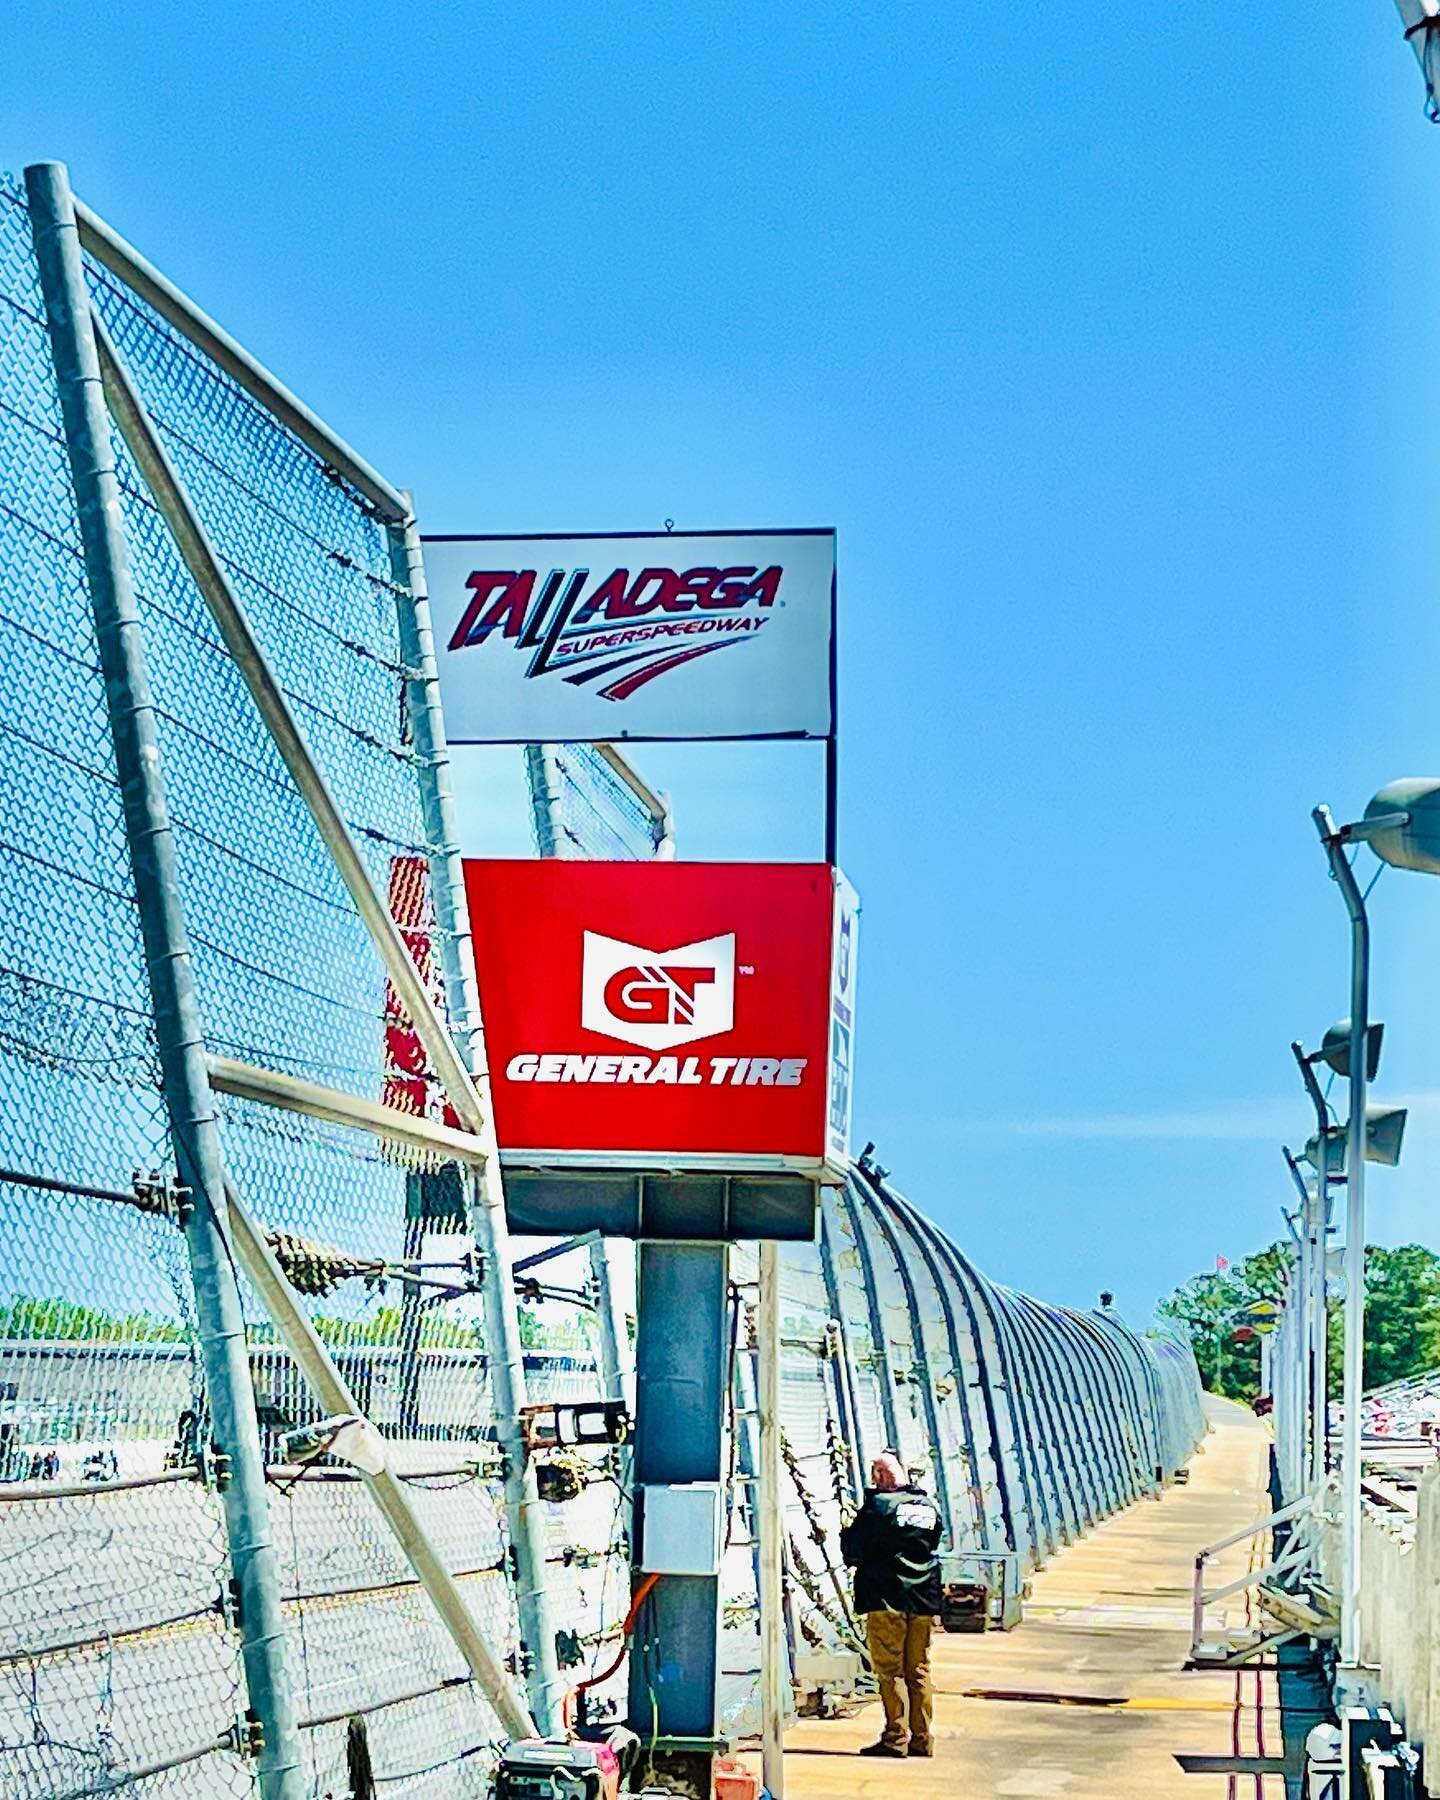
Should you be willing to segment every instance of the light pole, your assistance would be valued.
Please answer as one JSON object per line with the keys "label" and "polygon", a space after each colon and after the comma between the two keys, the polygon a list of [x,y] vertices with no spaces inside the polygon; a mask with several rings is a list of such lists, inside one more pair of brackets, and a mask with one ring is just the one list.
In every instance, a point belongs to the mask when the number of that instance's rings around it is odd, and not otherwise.
{"label": "light pole", "polygon": [[[1313,1447],[1315,1438],[1315,1372],[1313,1367],[1315,1266],[1313,1203],[1310,1190],[1289,1148],[1282,1145],[1282,1152],[1297,1189],[1300,1203],[1296,1216],[1300,1227],[1290,1226],[1297,1243],[1296,1289],[1291,1350],[1296,1363],[1296,1422],[1291,1491],[1284,1495],[1287,1501],[1298,1499],[1303,1491],[1315,1491]],[[1298,1053],[1301,1046],[1292,1043],[1292,1049]],[[1292,1216],[1286,1213],[1287,1224]]]}
{"label": "light pole", "polygon": [[1302,1428],[1302,1485],[1313,1495],[1319,1492],[1325,1477],[1326,1388],[1323,1345],[1325,1297],[1324,1280],[1325,1235],[1327,1215],[1321,1195],[1321,1176],[1318,1171],[1313,1191],[1288,1145],[1281,1150],[1300,1198],[1301,1235],[1301,1325],[1298,1354],[1302,1364],[1301,1396]]}
{"label": "light pole", "polygon": [[[1370,1066],[1368,1022],[1370,935],[1365,903],[1347,854],[1347,845],[1368,841],[1384,861],[1440,871],[1440,782],[1401,782],[1383,790],[1371,801],[1363,821],[1337,827],[1327,806],[1317,806],[1311,814],[1351,921],[1351,996],[1347,1058],[1350,1108],[1342,1167],[1346,1183],[1345,1306],[1342,1467],[1342,1570],[1340,1660],[1342,1670],[1357,1671],[1360,1662],[1361,1592],[1361,1443],[1365,1293],[1365,1160],[1397,1162],[1405,1116],[1370,1119],[1366,1102]],[[1414,800],[1431,800],[1433,845],[1414,839]],[[1329,1178],[1329,1131],[1322,1125],[1314,1140],[1317,1171]]]}
{"label": "light pole", "polygon": [[[1308,1264],[1308,1282],[1305,1286],[1306,1417],[1309,1454],[1309,1483],[1312,1494],[1319,1494],[1327,1474],[1328,1392],[1328,1326],[1327,1251],[1330,1214],[1330,1141],[1336,1129],[1315,1073],[1315,1065],[1323,1061],[1340,1077],[1348,1077],[1351,1022],[1346,1018],[1326,1030],[1319,1050],[1307,1053],[1298,1039],[1290,1047],[1316,1115],[1313,1163],[1316,1171],[1313,1197],[1290,1149],[1281,1147],[1301,1199],[1305,1230],[1301,1255]],[[1377,1071],[1384,1026],[1374,1021],[1366,1030],[1366,1077],[1372,1082]]]}

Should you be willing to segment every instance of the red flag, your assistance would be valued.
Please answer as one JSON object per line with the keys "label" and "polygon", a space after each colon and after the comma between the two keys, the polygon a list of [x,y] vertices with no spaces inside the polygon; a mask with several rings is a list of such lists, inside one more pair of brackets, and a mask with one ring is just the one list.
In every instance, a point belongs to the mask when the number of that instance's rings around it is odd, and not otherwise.
{"label": "red flag", "polygon": [[1225,1270],[1230,1266],[1227,1258],[1217,1255],[1216,1260],[1216,1272]]}

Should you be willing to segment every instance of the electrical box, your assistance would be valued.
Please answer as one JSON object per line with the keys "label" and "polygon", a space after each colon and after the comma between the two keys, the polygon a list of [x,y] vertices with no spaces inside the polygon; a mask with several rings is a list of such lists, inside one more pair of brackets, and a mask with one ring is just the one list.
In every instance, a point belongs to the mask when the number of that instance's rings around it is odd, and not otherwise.
{"label": "electrical box", "polygon": [[714,1577],[719,1575],[722,1520],[722,1486],[717,1482],[699,1482],[663,1485],[647,1485],[642,1488],[641,1568],[647,1573]]}

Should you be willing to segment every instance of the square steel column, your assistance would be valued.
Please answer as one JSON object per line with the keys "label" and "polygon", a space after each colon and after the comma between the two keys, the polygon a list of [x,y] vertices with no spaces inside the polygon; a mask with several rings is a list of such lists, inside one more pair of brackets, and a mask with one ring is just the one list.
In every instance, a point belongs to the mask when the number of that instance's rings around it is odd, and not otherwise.
{"label": "square steel column", "polygon": [[[636,1366],[636,1428],[633,1469],[637,1496],[646,1485],[722,1481],[728,1345],[727,1306],[729,1249],[725,1243],[644,1241],[639,1248]],[[629,1723],[646,1744],[658,1737],[655,1767],[690,1791],[708,1797],[716,1725],[720,1606],[717,1577],[662,1575],[641,1611],[632,1640],[629,1685]],[[643,1568],[644,1505],[637,1505],[636,1568]]]}

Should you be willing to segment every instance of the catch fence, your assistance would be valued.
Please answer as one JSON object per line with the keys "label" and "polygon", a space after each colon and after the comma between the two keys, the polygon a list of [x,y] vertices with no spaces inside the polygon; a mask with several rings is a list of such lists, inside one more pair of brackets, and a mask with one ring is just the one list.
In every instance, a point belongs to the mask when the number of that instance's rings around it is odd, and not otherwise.
{"label": "catch fence", "polygon": [[[73,224],[63,180],[44,170],[30,185],[0,178],[0,737],[0,1501],[10,1577],[0,1590],[0,1792],[24,1800],[91,1796],[482,1795],[495,1747],[530,1704],[548,1723],[562,1685],[610,1660],[629,1588],[623,1458],[592,1456],[573,1469],[574,1498],[544,1502],[518,1437],[522,1403],[626,1389],[628,1276],[612,1253],[517,1270],[477,1157],[485,1123],[466,1110],[467,936],[414,523],[400,496],[83,208]],[[994,1287],[865,1164],[826,1203],[821,1241],[783,1257],[791,1654],[853,1642],[835,1539],[870,1456],[892,1443],[935,1485],[960,1548],[1028,1563],[1178,1467],[1200,1430],[1193,1365],[1173,1345],[1134,1338],[1109,1315],[1073,1315]],[[571,745],[529,753],[539,847],[545,854],[668,855],[669,807],[613,752]],[[754,1254],[735,1255],[734,1484],[726,1564],[725,1721],[738,1730],[753,1722],[757,1655],[751,1518]],[[381,1474],[326,1455],[300,1462],[304,1428],[353,1410],[384,1442]],[[460,1125],[440,1110],[437,1057],[449,1053]],[[120,430],[99,415],[99,355]]]}
{"label": "catch fence", "polygon": [[[25,1546],[1,1609],[0,1787],[24,1797],[106,1791],[348,1793],[370,1779],[426,1795],[483,1793],[502,1723],[387,1517],[409,1517],[512,1687],[528,1673],[507,1554],[527,1557],[514,1435],[519,1322],[506,1256],[475,1190],[424,1143],[354,1126],[345,1108],[402,1104],[418,1051],[360,891],[382,897],[441,1009],[458,929],[443,929],[441,764],[427,740],[424,605],[411,588],[406,512],[360,463],[277,414],[239,357],[82,208],[83,263],[62,188],[0,186],[0,517],[5,537],[0,627],[7,691],[0,869],[5,1006],[0,1457],[8,1542]],[[293,1341],[242,1252],[241,1206],[269,1245],[269,1264],[338,1384],[379,1426],[395,1500],[348,1467],[286,1463],[295,1430],[336,1409],[297,1368]],[[195,1074],[162,993],[166,961],[186,963],[204,1036],[200,1099],[217,1121],[229,1206],[206,1154],[206,1120],[177,1120],[173,1090]],[[76,441],[95,367],[66,370],[66,334],[106,356],[110,403],[137,395],[141,426]],[[148,782],[173,880],[169,921],[135,878],[135,790]],[[347,876],[301,768],[255,700],[268,675],[327,794],[359,873]],[[331,1095],[333,1118],[276,1108],[234,1071],[303,1079]],[[194,571],[207,552],[262,665],[259,676]],[[108,581],[132,686],[122,693],[96,621]],[[198,551],[161,506],[167,467],[205,538]],[[85,458],[114,461],[113,506],[87,509]],[[249,1349],[226,1365],[239,1313]],[[151,734],[123,769],[127,731]]]}

